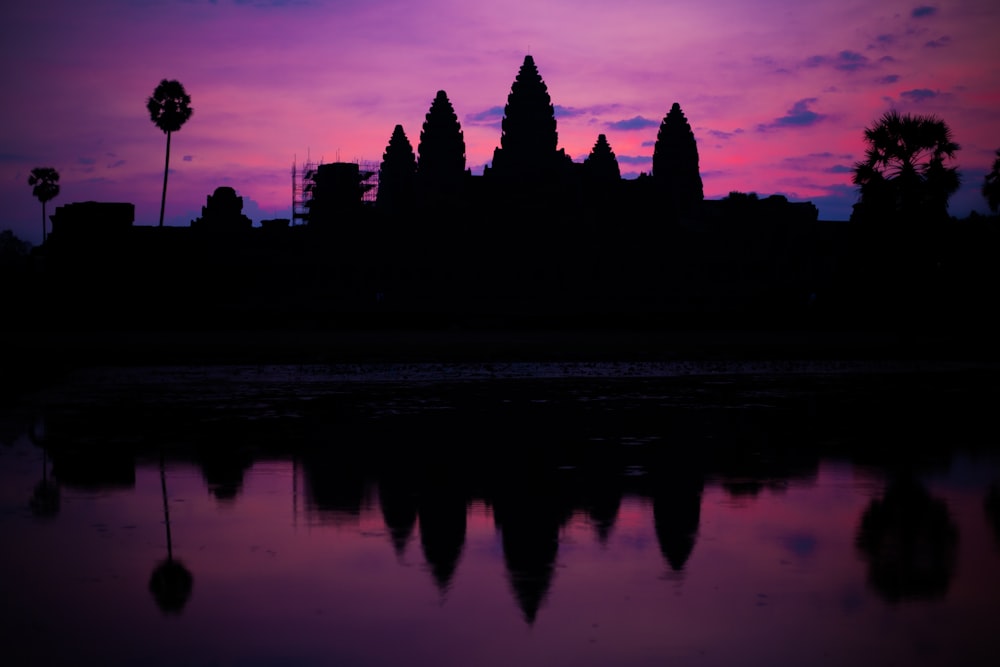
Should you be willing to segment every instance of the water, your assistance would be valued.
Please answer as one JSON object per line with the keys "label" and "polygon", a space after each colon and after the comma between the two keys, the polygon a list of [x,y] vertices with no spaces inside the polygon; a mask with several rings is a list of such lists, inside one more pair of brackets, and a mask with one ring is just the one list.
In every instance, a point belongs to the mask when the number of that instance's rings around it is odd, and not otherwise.
{"label": "water", "polygon": [[0,414],[0,630],[3,664],[198,665],[845,665],[992,665],[1000,651],[1000,498],[1000,458],[992,410],[997,397],[994,369],[917,364],[787,363],[775,364],[390,365],[375,367],[188,367],[92,370],[78,373]]}

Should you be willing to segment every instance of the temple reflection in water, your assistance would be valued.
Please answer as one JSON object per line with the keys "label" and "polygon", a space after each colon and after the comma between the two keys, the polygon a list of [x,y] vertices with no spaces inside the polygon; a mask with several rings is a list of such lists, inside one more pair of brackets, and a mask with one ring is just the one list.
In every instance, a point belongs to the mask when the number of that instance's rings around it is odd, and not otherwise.
{"label": "temple reflection in water", "polygon": [[[207,647],[203,664],[261,656],[273,662],[314,663],[332,659],[351,664],[432,664],[445,644],[454,662],[549,664],[542,657],[555,650],[582,664],[635,664],[673,654],[679,663],[734,664],[748,657],[773,664],[810,660],[823,665],[908,659],[917,664],[979,664],[998,647],[991,628],[1000,586],[996,500],[1000,466],[978,382],[907,374],[889,377],[725,377],[477,382],[314,383],[307,387],[213,377],[194,395],[184,380],[106,386],[105,380],[49,396],[39,410],[5,417],[0,464],[4,493],[3,533],[19,537],[0,557],[4,570],[24,574],[3,584],[11,605],[2,620],[14,633],[13,664],[30,662],[52,632],[69,648],[76,637],[91,636],[87,656],[106,664],[178,662]],[[919,406],[920,440],[913,421],[899,418]]]}

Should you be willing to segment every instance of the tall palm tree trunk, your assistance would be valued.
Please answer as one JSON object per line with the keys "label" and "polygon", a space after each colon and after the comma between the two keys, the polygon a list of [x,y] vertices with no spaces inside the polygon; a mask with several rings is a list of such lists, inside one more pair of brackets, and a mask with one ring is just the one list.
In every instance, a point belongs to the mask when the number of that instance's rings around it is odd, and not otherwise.
{"label": "tall palm tree trunk", "polygon": [[166,534],[168,558],[168,562],[172,560],[172,546],[169,511],[165,475],[165,468],[163,455],[161,451],[160,458],[160,477],[163,503],[164,521],[166,529]]}
{"label": "tall palm tree trunk", "polygon": [[43,245],[45,244],[47,236],[46,227],[46,202],[42,200],[42,219],[43,241]]}
{"label": "tall palm tree trunk", "polygon": [[159,227],[163,226],[166,193],[167,189],[167,182],[169,166],[170,146],[172,132],[166,132],[167,137],[166,156],[161,203],[161,206],[159,220]]}

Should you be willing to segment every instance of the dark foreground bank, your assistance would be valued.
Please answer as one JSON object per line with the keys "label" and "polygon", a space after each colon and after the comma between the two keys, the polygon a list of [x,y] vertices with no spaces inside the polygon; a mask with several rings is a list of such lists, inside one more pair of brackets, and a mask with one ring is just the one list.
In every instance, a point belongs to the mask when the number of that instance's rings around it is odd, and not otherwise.
{"label": "dark foreground bank", "polygon": [[672,329],[660,327],[610,328],[546,327],[422,326],[414,327],[348,328],[159,330],[144,329],[86,330],[8,330],[0,333],[3,351],[0,361],[0,398],[8,402],[29,389],[40,387],[69,370],[105,365],[222,364],[309,364],[411,362],[596,361],[753,360],[898,360],[991,365],[999,359],[992,338],[981,332],[902,334],[891,331],[867,331]]}

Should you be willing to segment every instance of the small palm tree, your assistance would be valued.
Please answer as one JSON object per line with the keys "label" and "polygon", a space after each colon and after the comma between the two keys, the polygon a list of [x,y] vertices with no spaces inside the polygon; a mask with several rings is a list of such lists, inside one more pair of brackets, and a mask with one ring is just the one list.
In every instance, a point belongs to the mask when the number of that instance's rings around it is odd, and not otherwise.
{"label": "small palm tree", "polygon": [[990,210],[996,213],[1000,210],[1000,148],[996,152],[996,158],[989,173],[985,177],[982,187],[982,194],[986,198]]}
{"label": "small palm tree", "polygon": [[159,227],[163,226],[164,213],[170,152],[171,134],[179,130],[192,114],[191,99],[184,89],[181,83],[175,80],[169,80],[163,79],[146,102],[152,122],[167,135],[166,159],[159,222]]}
{"label": "small palm tree", "polygon": [[43,235],[42,242],[45,243],[47,237],[46,226],[46,203],[58,195],[60,190],[58,182],[60,177],[56,169],[49,167],[37,167],[32,170],[28,180],[28,185],[33,187],[33,195],[42,203],[42,225]]}

